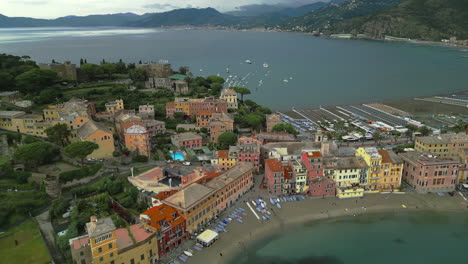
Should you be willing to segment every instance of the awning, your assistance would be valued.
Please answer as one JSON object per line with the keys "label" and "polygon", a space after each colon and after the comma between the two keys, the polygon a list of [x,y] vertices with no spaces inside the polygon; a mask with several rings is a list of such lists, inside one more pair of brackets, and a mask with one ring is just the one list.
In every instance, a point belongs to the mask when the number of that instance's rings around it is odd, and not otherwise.
{"label": "awning", "polygon": [[468,184],[463,184],[462,186],[467,189],[468,189]]}
{"label": "awning", "polygon": [[197,239],[204,243],[209,244],[213,241],[218,238],[218,233],[212,230],[208,229],[204,231],[204,232],[197,236]]}

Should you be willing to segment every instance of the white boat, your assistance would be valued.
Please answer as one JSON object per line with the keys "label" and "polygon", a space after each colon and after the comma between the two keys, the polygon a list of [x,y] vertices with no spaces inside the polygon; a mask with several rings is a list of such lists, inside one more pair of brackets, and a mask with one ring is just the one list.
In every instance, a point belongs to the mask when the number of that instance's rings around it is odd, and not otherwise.
{"label": "white boat", "polygon": [[246,60],[245,63],[250,64],[252,64],[251,60]]}
{"label": "white boat", "polygon": [[290,82],[286,79],[284,79],[283,82],[287,83]]}
{"label": "white boat", "polygon": [[192,253],[188,251],[184,251],[184,254],[190,257],[194,256],[193,255]]}
{"label": "white boat", "polygon": [[229,73],[230,71],[230,69],[228,68],[226,68],[226,73]]}
{"label": "white boat", "polygon": [[264,68],[268,68],[269,66],[269,64],[265,63],[263,65]]}

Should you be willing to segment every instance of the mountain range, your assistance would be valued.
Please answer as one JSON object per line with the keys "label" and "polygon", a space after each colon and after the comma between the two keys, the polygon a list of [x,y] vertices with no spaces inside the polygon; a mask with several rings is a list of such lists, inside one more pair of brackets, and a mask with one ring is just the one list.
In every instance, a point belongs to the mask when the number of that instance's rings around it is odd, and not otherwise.
{"label": "mountain range", "polygon": [[319,2],[297,7],[292,7],[273,5],[254,5],[233,12],[222,13],[212,8],[195,9],[197,8],[178,9],[161,13],[151,13],[140,15],[129,13],[102,15],[78,16],[70,16],[53,19],[37,19],[22,17],[9,17],[0,15],[0,27],[66,27],[89,26],[126,26],[131,27],[212,26],[236,28],[264,28],[277,30],[298,31],[306,32],[319,31],[326,34],[340,33],[365,34],[371,38],[382,39],[386,35],[406,38],[430,40],[438,40],[454,36],[460,39],[468,39],[468,0],[334,0],[327,2]]}

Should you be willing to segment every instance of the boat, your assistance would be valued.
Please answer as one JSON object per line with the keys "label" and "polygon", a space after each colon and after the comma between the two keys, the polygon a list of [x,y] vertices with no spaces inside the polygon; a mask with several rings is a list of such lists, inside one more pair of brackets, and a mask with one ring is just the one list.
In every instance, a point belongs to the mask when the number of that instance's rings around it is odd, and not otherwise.
{"label": "boat", "polygon": [[190,257],[194,256],[193,255],[191,252],[187,251],[183,251],[184,254]]}
{"label": "boat", "polygon": [[275,205],[275,200],[272,198],[270,198],[270,201],[272,205]]}
{"label": "boat", "polygon": [[279,208],[280,210],[281,207],[280,203],[278,203],[276,204],[277,208]]}
{"label": "boat", "polygon": [[265,63],[263,65],[264,68],[268,68],[269,66],[269,64]]}
{"label": "boat", "polygon": [[251,60],[246,60],[245,63],[250,64],[252,64]]}
{"label": "boat", "polygon": [[286,79],[284,79],[283,82],[287,83],[290,82]]}
{"label": "boat", "polygon": [[230,71],[230,69],[228,68],[226,68],[226,73],[229,73]]}

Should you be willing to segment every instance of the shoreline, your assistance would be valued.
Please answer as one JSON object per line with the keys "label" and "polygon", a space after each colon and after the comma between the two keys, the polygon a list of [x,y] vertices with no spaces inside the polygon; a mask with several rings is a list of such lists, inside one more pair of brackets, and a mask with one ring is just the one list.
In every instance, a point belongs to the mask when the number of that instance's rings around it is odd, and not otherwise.
{"label": "shoreline", "polygon": [[315,223],[326,220],[333,220],[361,215],[373,215],[383,213],[416,212],[466,212],[468,202],[464,201],[460,195],[453,197],[447,196],[441,197],[436,194],[425,194],[410,193],[406,194],[367,194],[361,199],[352,199],[341,200],[335,197],[313,199],[307,197],[299,202],[292,202],[282,203],[282,209],[273,208],[270,220],[266,221],[257,220],[252,214],[244,202],[236,204],[228,210],[223,215],[231,213],[235,207],[243,207],[249,215],[243,218],[244,223],[240,224],[234,221],[229,224],[227,233],[221,233],[218,241],[208,248],[204,248],[201,252],[196,252],[189,262],[194,264],[210,263],[231,263],[247,248],[253,246],[269,237],[274,237],[283,231],[311,223]]}

